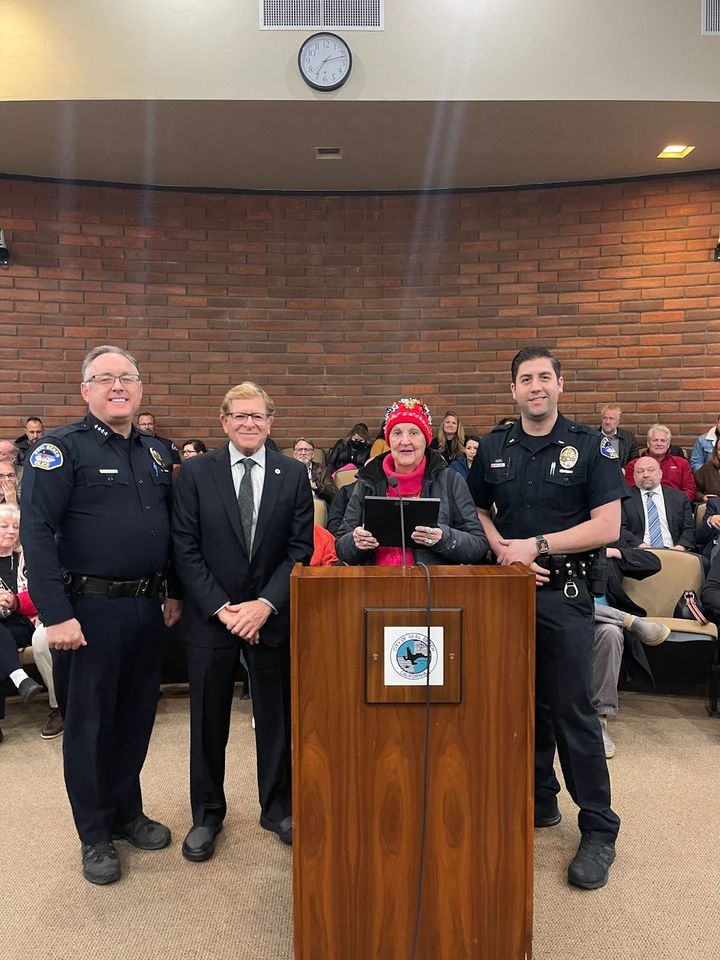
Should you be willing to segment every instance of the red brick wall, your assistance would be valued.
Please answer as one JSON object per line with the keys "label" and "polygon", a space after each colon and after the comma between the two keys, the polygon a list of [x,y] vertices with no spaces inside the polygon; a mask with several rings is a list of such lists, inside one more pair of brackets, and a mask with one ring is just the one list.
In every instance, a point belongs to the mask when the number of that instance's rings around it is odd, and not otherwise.
{"label": "red brick wall", "polygon": [[720,226],[720,176],[592,186],[423,197],[266,197],[71,186],[0,180],[0,221],[15,259],[12,267],[0,271],[0,436],[16,436],[26,414],[39,412],[49,426],[75,418],[84,411],[78,395],[78,366],[87,348],[104,341],[128,347],[139,359],[145,385],[145,405],[156,413],[160,432],[178,439],[195,435],[218,441],[217,409],[225,388],[247,377],[259,381],[277,401],[274,435],[282,445],[302,433],[327,446],[359,419],[376,428],[386,402],[407,393],[427,400],[438,421],[448,406],[458,410],[464,421],[482,431],[511,410],[508,364],[516,349],[533,341],[549,345],[563,362],[566,375],[565,413],[595,424],[601,403],[616,398],[624,407],[624,425],[641,432],[659,418],[686,444],[708,428],[720,410],[720,387],[715,368],[720,348],[720,264],[711,260]]}

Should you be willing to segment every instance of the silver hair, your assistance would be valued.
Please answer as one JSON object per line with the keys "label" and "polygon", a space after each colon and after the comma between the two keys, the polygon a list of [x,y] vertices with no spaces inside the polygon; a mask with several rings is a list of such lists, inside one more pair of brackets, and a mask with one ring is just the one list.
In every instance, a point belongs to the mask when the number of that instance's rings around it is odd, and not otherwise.
{"label": "silver hair", "polygon": [[94,360],[105,354],[116,354],[125,357],[135,368],[139,372],[139,367],[136,358],[127,351],[119,347],[112,345],[101,345],[92,349],[84,358],[81,369],[81,375],[83,383],[87,381],[88,373],[90,367]]}
{"label": "silver hair", "polygon": [[652,433],[657,432],[665,435],[666,439],[670,442],[672,438],[672,434],[669,428],[663,424],[659,423],[655,423],[648,429],[647,438],[649,443],[649,441]]}

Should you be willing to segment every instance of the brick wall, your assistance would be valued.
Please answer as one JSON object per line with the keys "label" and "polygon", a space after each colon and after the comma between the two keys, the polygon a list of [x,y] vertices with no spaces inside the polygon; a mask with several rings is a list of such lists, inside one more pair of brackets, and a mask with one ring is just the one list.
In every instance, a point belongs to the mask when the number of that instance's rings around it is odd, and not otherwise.
{"label": "brick wall", "polygon": [[0,180],[0,218],[15,264],[0,273],[0,436],[17,436],[24,416],[38,412],[49,426],[79,417],[78,368],[85,350],[102,341],[124,345],[138,356],[145,385],[145,405],[156,413],[160,432],[178,439],[195,436],[218,441],[217,408],[227,386],[246,378],[257,379],[277,401],[274,435],[281,445],[302,433],[327,446],[359,419],[376,428],[386,402],[406,393],[422,396],[438,418],[450,406],[480,432],[513,410],[508,387],[510,358],[519,347],[535,341],[549,345],[563,362],[566,375],[565,413],[595,424],[601,403],[616,398],[624,408],[624,425],[641,433],[657,418],[667,423],[681,442],[691,442],[720,412],[720,385],[714,364],[720,352],[720,264],[711,260],[720,225],[720,176],[576,187],[439,196],[333,197],[251,196],[155,191]]}

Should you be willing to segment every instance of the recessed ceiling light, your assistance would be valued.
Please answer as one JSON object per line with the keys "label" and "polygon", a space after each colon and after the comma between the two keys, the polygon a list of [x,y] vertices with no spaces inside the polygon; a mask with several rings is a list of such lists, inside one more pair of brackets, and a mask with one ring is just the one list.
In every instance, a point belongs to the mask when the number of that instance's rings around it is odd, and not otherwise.
{"label": "recessed ceiling light", "polygon": [[657,156],[658,159],[683,159],[693,151],[695,147],[691,145],[679,144],[668,144]]}

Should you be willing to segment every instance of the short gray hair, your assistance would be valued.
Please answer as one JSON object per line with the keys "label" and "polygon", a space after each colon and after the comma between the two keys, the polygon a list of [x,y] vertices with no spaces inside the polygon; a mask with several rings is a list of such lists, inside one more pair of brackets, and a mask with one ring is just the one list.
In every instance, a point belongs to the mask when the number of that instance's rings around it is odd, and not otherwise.
{"label": "short gray hair", "polygon": [[669,428],[663,424],[659,423],[655,423],[648,429],[647,438],[649,443],[651,435],[656,432],[664,435],[669,443],[672,438],[672,434]]}
{"label": "short gray hair", "polygon": [[94,360],[105,354],[115,354],[125,357],[135,368],[139,372],[139,367],[136,358],[127,351],[117,346],[111,345],[101,345],[92,349],[85,357],[82,364],[81,371],[82,382],[86,382],[89,369]]}

